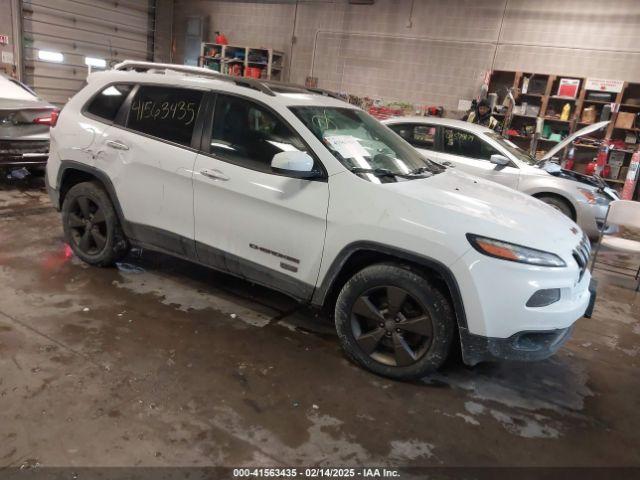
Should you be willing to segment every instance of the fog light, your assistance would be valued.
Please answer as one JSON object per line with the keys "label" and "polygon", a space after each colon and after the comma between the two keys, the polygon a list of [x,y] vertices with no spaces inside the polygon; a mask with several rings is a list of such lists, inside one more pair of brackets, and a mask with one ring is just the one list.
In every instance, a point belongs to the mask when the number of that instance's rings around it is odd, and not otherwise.
{"label": "fog light", "polygon": [[542,307],[550,305],[560,300],[560,289],[557,288],[553,289],[545,289],[539,290],[533,294],[526,304],[527,307]]}

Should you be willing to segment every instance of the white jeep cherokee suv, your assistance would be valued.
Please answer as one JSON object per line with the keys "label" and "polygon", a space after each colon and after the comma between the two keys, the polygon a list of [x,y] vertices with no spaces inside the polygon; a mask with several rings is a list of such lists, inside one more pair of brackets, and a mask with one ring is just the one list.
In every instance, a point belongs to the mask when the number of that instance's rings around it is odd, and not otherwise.
{"label": "white jeep cherokee suv", "polygon": [[333,309],[338,338],[350,358],[373,372],[395,378],[417,378],[440,367],[454,342],[460,342],[464,361],[470,365],[490,359],[542,359],[552,354],[566,340],[575,321],[592,310],[595,291],[590,286],[588,239],[572,221],[540,201],[503,186],[449,169],[425,159],[399,136],[361,110],[318,91],[221,75],[192,67],[126,62],[109,71],[91,74],[87,86],[67,103],[51,133],[51,151],[46,175],[51,201],[61,210],[65,236],[77,256],[90,264],[107,267],[126,254],[131,245],[162,251],[271,287],[302,301]]}

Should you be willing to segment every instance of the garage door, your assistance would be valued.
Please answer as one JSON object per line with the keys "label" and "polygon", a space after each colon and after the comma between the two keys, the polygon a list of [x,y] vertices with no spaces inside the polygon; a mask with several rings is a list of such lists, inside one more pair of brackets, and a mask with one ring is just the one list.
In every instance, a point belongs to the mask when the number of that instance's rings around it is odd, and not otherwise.
{"label": "garage door", "polygon": [[44,98],[56,104],[62,105],[75,93],[83,87],[88,71],[87,62],[94,64],[93,69],[104,60],[109,66],[125,59],[148,60],[153,59],[153,0],[23,0],[22,6],[23,22],[25,82],[32,87]]}

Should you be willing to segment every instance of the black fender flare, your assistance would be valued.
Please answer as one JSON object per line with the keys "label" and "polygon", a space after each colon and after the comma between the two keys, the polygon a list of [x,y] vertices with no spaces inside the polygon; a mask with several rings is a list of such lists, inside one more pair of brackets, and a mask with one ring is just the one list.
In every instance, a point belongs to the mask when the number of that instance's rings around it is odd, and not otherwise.
{"label": "black fender flare", "polygon": [[378,253],[431,269],[440,275],[449,289],[457,321],[459,327],[467,328],[466,315],[458,282],[450,269],[441,262],[430,257],[394,247],[370,241],[356,241],[343,248],[333,261],[322,281],[315,289],[311,300],[312,304],[318,306],[323,305],[334,283],[347,262],[352,255],[360,251],[369,251]]}

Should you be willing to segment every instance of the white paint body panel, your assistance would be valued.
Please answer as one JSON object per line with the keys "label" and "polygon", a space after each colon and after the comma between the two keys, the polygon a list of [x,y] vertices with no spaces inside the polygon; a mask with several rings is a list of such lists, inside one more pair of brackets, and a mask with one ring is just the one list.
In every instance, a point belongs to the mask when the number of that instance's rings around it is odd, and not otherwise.
{"label": "white paint body panel", "polygon": [[[135,132],[112,126],[94,143],[93,149],[96,153],[95,167],[106,172],[112,181],[126,218],[132,222],[172,232],[189,239],[194,239],[193,197],[192,174],[196,156],[195,152],[176,145],[172,145]],[[127,146],[128,150],[116,149],[109,146],[109,142],[116,142]]]}
{"label": "white paint body panel", "polygon": [[[330,177],[331,200],[328,218],[327,239],[320,279],[324,276],[333,257],[355,239],[368,240],[413,252],[440,262],[451,269],[460,287],[470,332],[480,335],[505,338],[524,330],[546,330],[566,327],[582,316],[589,302],[589,273],[585,274],[578,285],[579,269],[571,254],[583,233],[571,233],[574,223],[556,210],[537,200],[508,188],[449,169],[444,173],[427,179],[381,185],[368,182],[347,173]],[[561,268],[536,267],[488,257],[475,251],[465,237],[466,233],[473,233],[556,253],[568,266]],[[532,309],[524,306],[535,291],[544,288],[562,288],[562,300],[547,307]]]}
{"label": "white paint body panel", "polygon": [[[127,220],[152,225],[180,235],[287,276],[314,287],[321,284],[335,259],[351,243],[367,241],[399,249],[433,260],[450,269],[458,283],[470,333],[505,338],[522,330],[547,330],[567,327],[581,317],[587,306],[589,273],[578,284],[579,270],[572,254],[583,234],[569,219],[542,202],[507,187],[451,169],[428,178],[383,184],[370,182],[348,171],[287,108],[296,105],[321,105],[354,108],[340,101],[312,94],[280,94],[273,96],[214,79],[175,74],[166,75],[111,71],[90,76],[89,84],[65,106],[56,128],[52,129],[55,161],[49,162],[48,181],[55,189],[60,159],[72,159],[99,168],[112,180]],[[171,84],[239,94],[259,100],[277,111],[307,142],[327,172],[326,182],[295,179],[251,170],[88,119],[80,111],[89,96],[108,83],[117,81]],[[554,253],[566,261],[566,268],[543,268],[487,257],[476,252],[465,237],[468,232]],[[528,298],[539,288],[562,288],[562,300],[547,307],[531,309],[524,307]],[[251,243],[300,260],[297,272],[287,272],[278,267],[282,259],[250,247]],[[105,141],[112,139],[128,144],[129,150],[106,153]],[[201,170],[218,170],[225,179],[216,180],[200,175]]]}
{"label": "white paint body panel", "polygon": [[[329,188],[326,182],[304,180],[254,171],[204,155],[198,155],[194,177],[194,198],[196,229],[195,236],[196,241],[226,252],[263,267],[295,278],[311,286],[315,286],[322,257],[329,199]],[[229,180],[217,180],[204,176],[200,172],[207,169],[219,172]],[[273,254],[266,253],[258,248],[265,249],[288,256],[299,261],[288,260]],[[282,268],[282,262],[298,270],[294,272]],[[234,272],[239,265],[228,265]]]}

